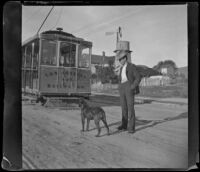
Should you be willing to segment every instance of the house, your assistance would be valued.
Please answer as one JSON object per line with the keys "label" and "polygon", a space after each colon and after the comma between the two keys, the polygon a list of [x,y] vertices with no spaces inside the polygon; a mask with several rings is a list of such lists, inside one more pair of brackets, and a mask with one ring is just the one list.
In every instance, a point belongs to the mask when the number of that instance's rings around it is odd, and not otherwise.
{"label": "house", "polygon": [[165,66],[165,65],[161,67],[160,72],[164,75],[171,76],[169,75],[174,75],[175,71],[175,70],[172,66],[168,65]]}
{"label": "house", "polygon": [[96,66],[100,66],[105,67],[109,66],[110,61],[111,62],[114,63],[115,59],[115,56],[106,56],[104,51],[103,53],[102,51],[102,55],[98,55],[92,54],[91,57],[91,71],[92,73],[96,73]]}

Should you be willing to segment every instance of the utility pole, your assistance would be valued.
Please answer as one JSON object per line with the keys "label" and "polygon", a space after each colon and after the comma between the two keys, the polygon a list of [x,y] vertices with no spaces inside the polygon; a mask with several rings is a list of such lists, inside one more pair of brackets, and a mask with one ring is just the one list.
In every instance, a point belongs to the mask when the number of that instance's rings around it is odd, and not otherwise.
{"label": "utility pole", "polygon": [[118,27],[116,32],[112,31],[113,32],[108,32],[104,33],[108,36],[108,35],[112,35],[116,33],[116,48],[119,41],[122,37],[122,30],[120,26]]}
{"label": "utility pole", "polygon": [[116,48],[118,43],[119,41],[119,37],[121,40],[122,36],[122,30],[120,26],[119,26],[116,33],[117,35],[116,44]]}

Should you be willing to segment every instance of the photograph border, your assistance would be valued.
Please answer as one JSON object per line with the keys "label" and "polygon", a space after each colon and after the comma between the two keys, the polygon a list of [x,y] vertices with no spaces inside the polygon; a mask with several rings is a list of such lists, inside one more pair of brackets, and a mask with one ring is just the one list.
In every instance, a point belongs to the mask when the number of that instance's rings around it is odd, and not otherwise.
{"label": "photograph border", "polygon": [[[3,7],[3,68],[2,66],[3,72],[4,93],[3,102],[3,127],[2,168],[7,170],[22,169],[22,129],[21,88],[21,26],[22,4],[19,2],[6,2]],[[26,1],[23,5],[174,5],[187,4],[188,8],[188,79],[188,161],[189,167],[195,166],[197,162],[197,158],[199,149],[199,116],[198,118],[199,110],[199,93],[199,65],[198,32],[198,2],[189,2],[159,3],[155,2],[131,4],[123,0],[123,4],[118,3],[118,4],[108,1],[81,1],[59,2],[61,1],[56,2],[38,1],[39,2]]]}

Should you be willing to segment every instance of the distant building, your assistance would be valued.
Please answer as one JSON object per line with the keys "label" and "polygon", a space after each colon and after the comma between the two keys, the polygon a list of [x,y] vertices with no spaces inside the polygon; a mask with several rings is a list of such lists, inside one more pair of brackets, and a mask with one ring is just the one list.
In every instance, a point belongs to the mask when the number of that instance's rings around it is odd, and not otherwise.
{"label": "distant building", "polygon": [[103,53],[102,51],[102,55],[96,55],[92,54],[91,57],[91,71],[92,73],[96,73],[96,66],[100,66],[105,67],[109,66],[109,62],[112,62],[114,65],[115,57],[116,56],[106,56],[104,51]]}
{"label": "distant building", "polygon": [[161,67],[160,72],[164,75],[168,75],[166,76],[173,75],[174,75],[175,71],[173,67],[169,65],[167,66],[165,66]]}
{"label": "distant building", "polygon": [[161,73],[163,74],[167,74],[167,68],[161,68]]}

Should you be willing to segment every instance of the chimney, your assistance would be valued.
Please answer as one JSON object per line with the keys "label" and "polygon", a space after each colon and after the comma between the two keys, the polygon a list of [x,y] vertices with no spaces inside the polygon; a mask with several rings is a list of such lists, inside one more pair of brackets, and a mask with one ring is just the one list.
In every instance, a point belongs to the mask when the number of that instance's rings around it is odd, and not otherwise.
{"label": "chimney", "polygon": [[64,29],[60,27],[57,27],[56,30],[61,31]]}
{"label": "chimney", "polygon": [[105,51],[103,51],[102,54],[102,66],[106,65],[105,64]]}

